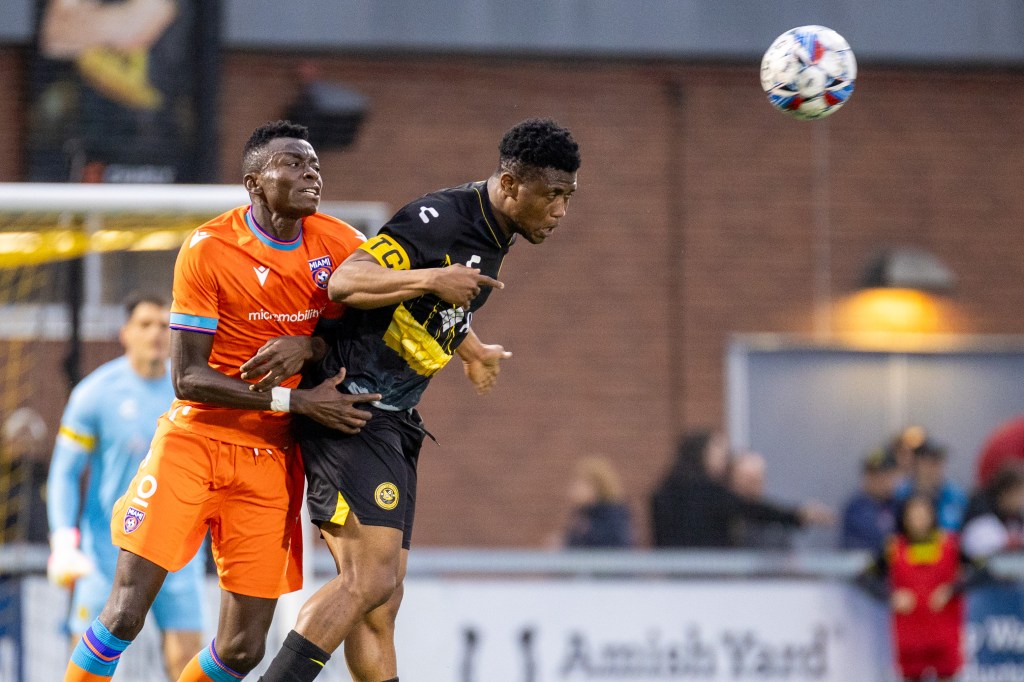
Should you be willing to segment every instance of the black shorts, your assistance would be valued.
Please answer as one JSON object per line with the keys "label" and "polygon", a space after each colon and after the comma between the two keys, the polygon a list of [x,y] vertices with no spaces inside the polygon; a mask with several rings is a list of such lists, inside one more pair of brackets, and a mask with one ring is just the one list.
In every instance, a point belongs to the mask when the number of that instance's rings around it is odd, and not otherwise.
{"label": "black shorts", "polygon": [[360,408],[371,412],[373,416],[358,434],[348,435],[312,424],[305,420],[298,424],[298,433],[307,481],[307,504],[312,521],[319,525],[327,522],[344,525],[348,515],[353,514],[365,525],[393,527],[403,532],[403,548],[410,548],[415,506],[418,457],[425,433],[417,411],[388,411],[361,404]]}

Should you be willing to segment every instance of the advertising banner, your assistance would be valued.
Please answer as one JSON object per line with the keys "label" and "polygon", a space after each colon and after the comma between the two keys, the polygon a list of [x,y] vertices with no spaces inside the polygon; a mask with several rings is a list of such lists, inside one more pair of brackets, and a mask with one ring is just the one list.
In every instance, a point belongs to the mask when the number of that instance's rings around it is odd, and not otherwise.
{"label": "advertising banner", "polygon": [[418,580],[408,586],[397,635],[401,668],[414,678],[439,682],[659,682],[670,680],[703,682],[773,680],[840,682],[886,679],[890,669],[884,609],[852,587],[821,581],[758,580],[738,582],[721,580],[673,582],[631,580],[500,581],[496,580]]}
{"label": "advertising banner", "polygon": [[980,588],[971,591],[967,603],[967,623],[966,638],[969,657],[962,676],[963,682],[1017,682],[1024,679],[1024,590],[1020,585],[1008,584]]}
{"label": "advertising banner", "polygon": [[[894,679],[888,617],[885,606],[849,584],[824,580],[722,579],[672,581],[649,579],[454,579],[417,577],[408,579],[396,636],[401,678],[415,682],[889,682]],[[64,640],[63,619],[67,611],[67,593],[37,577],[3,582],[9,589],[0,591],[0,680],[47,682],[59,678],[66,663],[65,652],[55,650],[52,642]],[[977,589],[969,595],[966,640],[969,657],[960,682],[1018,682],[1024,679],[1024,589],[1013,585]],[[162,682],[161,672],[150,664],[160,656],[158,634],[149,624],[122,659],[117,675],[136,682]],[[268,658],[250,675],[256,680],[294,623],[298,609],[315,587],[282,598],[267,644]],[[340,649],[317,680],[327,682],[350,682]],[[215,578],[206,586],[211,604],[219,598]],[[213,637],[215,625],[211,619],[204,636]]]}

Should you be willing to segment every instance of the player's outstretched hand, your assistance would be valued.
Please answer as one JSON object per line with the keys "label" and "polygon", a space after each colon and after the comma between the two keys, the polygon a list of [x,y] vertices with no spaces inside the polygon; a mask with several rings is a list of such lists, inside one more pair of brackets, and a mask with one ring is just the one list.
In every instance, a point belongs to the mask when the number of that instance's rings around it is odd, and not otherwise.
{"label": "player's outstretched hand", "polygon": [[254,356],[241,366],[241,379],[248,381],[259,378],[256,382],[250,385],[250,390],[265,392],[278,385],[288,378],[300,372],[305,362],[314,356],[314,338],[307,336],[282,336],[270,339],[258,350]]}
{"label": "player's outstretched hand", "polygon": [[436,269],[432,290],[441,299],[455,306],[467,308],[480,292],[482,286],[486,286],[499,289],[505,288],[503,283],[486,275],[481,274],[479,269],[471,268],[461,264],[454,265]]}
{"label": "player's outstretched hand", "polygon": [[493,344],[481,344],[481,350],[474,359],[463,361],[465,374],[470,379],[479,395],[487,394],[495,386],[500,369],[501,360],[512,358],[512,353],[505,350],[501,345]]}
{"label": "player's outstretched hand", "polygon": [[79,549],[79,532],[77,528],[62,528],[54,531],[50,537],[51,552],[47,564],[47,576],[52,584],[62,587],[70,587],[80,578],[93,572],[95,568],[93,561]]}
{"label": "player's outstretched hand", "polygon": [[370,412],[357,408],[359,404],[380,400],[382,396],[378,394],[347,394],[339,392],[337,388],[345,376],[346,371],[343,367],[336,376],[327,379],[312,389],[297,389],[292,391],[290,398],[290,410],[295,413],[302,414],[324,425],[347,434],[357,434],[372,416]]}

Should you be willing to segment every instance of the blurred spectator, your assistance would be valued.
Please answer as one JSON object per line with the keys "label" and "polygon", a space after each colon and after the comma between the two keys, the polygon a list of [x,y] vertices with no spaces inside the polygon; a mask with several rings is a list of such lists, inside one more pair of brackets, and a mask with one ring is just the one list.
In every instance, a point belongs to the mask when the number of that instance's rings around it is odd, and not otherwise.
{"label": "blurred spectator", "polygon": [[791,508],[766,502],[746,499],[732,491],[726,484],[729,466],[728,442],[722,433],[698,430],[687,435],[678,444],[675,460],[666,476],[652,495],[651,504],[654,545],[660,547],[693,547],[718,548],[734,546],[733,528],[738,519],[781,523],[792,527],[810,524],[826,524],[831,522],[831,512],[820,504],[812,503],[799,508]]}
{"label": "blurred spectator", "polygon": [[589,457],[580,460],[576,467],[576,474],[569,486],[568,495],[573,507],[563,540],[564,546],[572,548],[624,548],[634,545],[632,525],[629,510],[623,500],[622,484],[610,461],[603,457]]}
{"label": "blurred spectator", "polygon": [[897,663],[904,681],[930,679],[929,673],[939,681],[952,680],[962,666],[962,632],[964,620],[963,591],[976,574],[962,563],[956,536],[938,527],[935,508],[929,495],[913,494],[903,505],[898,523],[898,531],[890,543],[887,552],[881,553],[864,577],[868,586],[878,589],[887,596],[891,611]]}
{"label": "blurred spectator", "polygon": [[1024,463],[1009,463],[993,475],[985,486],[972,496],[961,535],[961,543],[965,554],[973,559],[986,559],[996,553],[1021,549],[1024,545]]}
{"label": "blurred spectator", "polygon": [[47,428],[40,414],[29,407],[22,407],[12,412],[3,423],[0,433],[0,506],[3,522],[3,542],[48,543],[48,530],[45,499],[45,490],[49,461],[49,445],[47,441]]}
{"label": "blurred spectator", "polygon": [[977,466],[977,484],[982,487],[987,485],[993,476],[1008,462],[1024,462],[1024,414],[1002,424],[991,433],[982,449]]}
{"label": "blurred spectator", "polygon": [[962,524],[967,501],[966,493],[956,484],[946,478],[946,450],[931,441],[926,441],[913,449],[913,462],[910,479],[900,484],[896,491],[896,500],[901,503],[907,500],[913,495],[923,495],[932,499],[936,509],[938,527],[951,531],[957,531]]}
{"label": "blurred spectator", "polygon": [[886,448],[886,453],[895,463],[895,467],[899,474],[899,478],[908,479],[912,476],[913,470],[914,450],[924,444],[927,440],[927,433],[923,426],[916,425],[909,425],[893,437]]}
{"label": "blurred spectator", "polygon": [[[766,522],[742,517],[735,520],[733,530],[734,544],[739,547],[762,549],[791,550],[793,526],[775,522]],[[730,471],[730,488],[738,495],[748,501],[763,501],[765,492],[766,470],[766,459],[758,452],[748,451],[739,454],[734,458]]]}
{"label": "blurred spectator", "polygon": [[844,549],[858,549],[869,550],[876,554],[882,551],[890,535],[895,531],[897,505],[894,495],[899,476],[895,459],[885,450],[872,451],[862,463],[861,490],[848,501],[843,512],[840,546]]}

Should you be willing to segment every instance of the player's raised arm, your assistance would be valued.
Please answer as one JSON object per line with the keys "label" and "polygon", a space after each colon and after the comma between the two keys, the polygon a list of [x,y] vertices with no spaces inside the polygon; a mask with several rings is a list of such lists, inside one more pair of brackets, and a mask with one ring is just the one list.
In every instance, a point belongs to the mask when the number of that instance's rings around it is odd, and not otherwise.
{"label": "player's raised arm", "polygon": [[340,393],[334,389],[341,377],[334,377],[311,389],[299,389],[275,388],[269,392],[252,391],[247,382],[226,375],[210,367],[209,362],[214,335],[180,330],[171,330],[172,380],[176,396],[180,399],[231,408],[291,412],[305,415],[325,425],[347,433],[356,433],[372,415],[358,408],[356,404],[380,400],[380,394],[349,395]]}
{"label": "player's raised arm", "polygon": [[392,305],[430,292],[452,305],[468,307],[483,286],[501,289],[504,283],[480,273],[478,269],[456,264],[442,268],[394,269],[382,265],[374,255],[362,250],[357,250],[334,271],[329,282],[328,292],[332,300],[355,308],[368,309]]}

